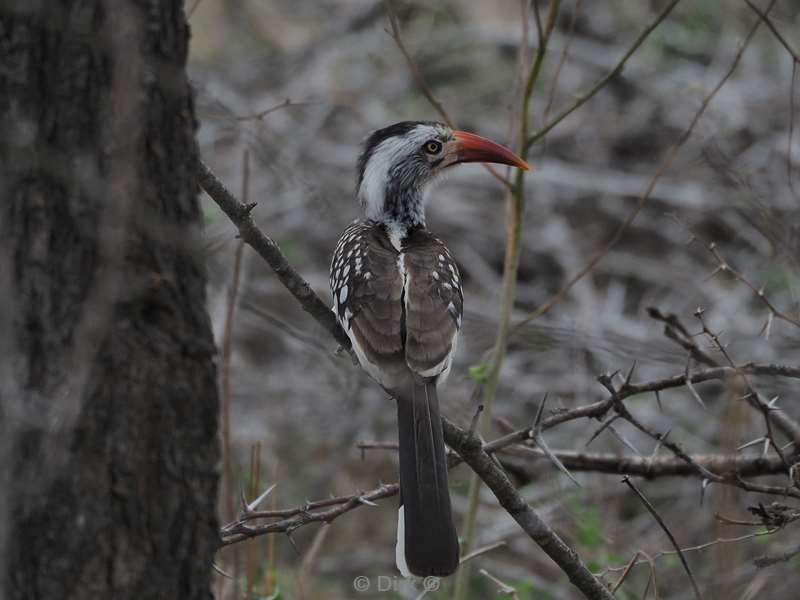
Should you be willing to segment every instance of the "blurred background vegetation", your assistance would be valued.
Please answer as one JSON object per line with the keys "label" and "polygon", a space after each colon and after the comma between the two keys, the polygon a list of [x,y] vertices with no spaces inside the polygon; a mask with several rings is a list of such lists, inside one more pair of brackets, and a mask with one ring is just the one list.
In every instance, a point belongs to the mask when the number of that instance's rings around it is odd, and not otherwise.
{"label": "blurred background vegetation", "polygon": [[[718,264],[687,229],[688,224],[787,313],[797,315],[800,298],[799,143],[789,152],[793,60],[763,26],[632,226],[604,260],[546,315],[529,323],[512,337],[494,408],[498,436],[504,422],[523,428],[547,391],[550,409],[575,406],[607,397],[596,376],[636,365],[635,381],[684,373],[686,353],[664,337],[646,307],[674,313],[694,327],[693,311],[702,305],[711,328],[721,331],[736,362],[799,364],[799,331],[778,320],[763,335],[768,312],[749,289],[723,273],[710,277]],[[418,88],[390,35],[383,2],[367,0],[186,0],[193,33],[189,73],[196,88],[202,157],[240,195],[245,155],[249,155],[248,199],[258,203],[253,216],[322,297],[327,298],[329,258],[340,233],[359,214],[353,191],[359,144],[371,130],[402,120],[439,118]],[[747,30],[758,17],[740,0],[686,0],[652,33],[618,77],[532,148],[515,323],[546,301],[601,248],[633,209],[665,156],[731,63]],[[379,388],[343,357],[333,356],[334,343],[301,309],[258,257],[245,248],[232,335],[230,437],[235,509],[240,487],[253,485],[252,448],[259,443],[259,488],[278,483],[266,504],[284,508],[397,480],[394,453],[356,448],[361,440],[395,441],[395,407]],[[459,127],[509,144],[518,103],[516,63],[522,32],[520,0],[405,0],[396,4],[406,45],[428,83]],[[219,565],[251,583],[251,597],[318,598],[416,597],[412,592],[355,592],[354,577],[394,576],[395,498],[345,514],[325,529],[310,525],[287,537],[261,538],[246,548],[222,550]],[[496,335],[506,230],[503,187],[478,165],[458,168],[431,196],[427,225],[449,245],[460,265],[465,287],[465,320],[456,365],[441,395],[445,415],[466,426],[475,412],[474,379]],[[617,475],[577,473],[578,489],[547,461],[527,458],[519,480],[526,499],[572,544],[595,572],[624,566],[637,549],[655,555],[670,543]],[[665,1],[564,0],[530,107],[534,131],[612,68]],[[484,490],[478,520],[478,547],[504,539],[506,546],[478,557],[471,581],[471,598],[501,598],[497,584],[479,572],[481,568],[514,588],[520,600],[573,598],[577,591]],[[631,398],[630,409],[694,453],[728,452],[763,433],[762,416],[729,402],[722,385],[698,385],[706,411],[684,389],[663,393],[660,408],[652,396]],[[757,571],[751,558],[787,548],[793,534],[781,533],[686,554],[709,598],[795,598],[800,577],[798,560]],[[639,483],[686,547],[744,533],[715,521],[715,513],[745,519],[747,506],[764,498],[713,485],[702,495],[696,478],[667,478]],[[211,201],[205,198],[212,318],[218,339],[223,338],[236,249],[233,227]],[[689,598],[692,594],[678,560],[670,555],[656,560],[659,598]],[[550,448],[583,450],[596,425],[576,420],[546,433]],[[800,49],[800,4],[779,0],[770,16],[790,42]],[[797,385],[767,379],[757,381],[765,397],[780,395],[784,409],[797,416]],[[463,465],[450,476],[456,518],[463,518],[469,472]],[[619,598],[640,598],[649,576],[648,567],[636,567],[621,588]],[[606,431],[587,450],[619,453],[632,452]],[[620,424],[619,432],[645,456],[653,452],[653,441]],[[217,593],[235,598],[232,583],[220,577]],[[425,598],[450,598],[450,582]],[[228,501],[222,501],[222,521],[230,520]]]}

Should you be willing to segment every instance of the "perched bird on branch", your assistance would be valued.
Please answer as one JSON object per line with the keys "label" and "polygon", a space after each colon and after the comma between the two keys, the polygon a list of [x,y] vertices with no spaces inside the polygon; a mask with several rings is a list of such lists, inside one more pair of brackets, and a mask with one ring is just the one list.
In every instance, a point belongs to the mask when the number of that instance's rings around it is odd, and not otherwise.
{"label": "perched bird on branch", "polygon": [[457,131],[437,122],[401,122],[376,131],[367,139],[358,164],[357,196],[366,217],[347,226],[335,249],[329,274],[335,314],[351,341],[362,368],[397,400],[399,436],[400,488],[396,556],[398,568],[404,575],[445,576],[455,572],[459,562],[458,538],[452,521],[445,452],[436,386],[444,380],[450,370],[463,313],[463,295],[458,267],[445,244],[427,229],[425,217],[425,192],[440,173],[456,164],[468,162],[493,162],[528,169],[528,165],[510,150],[474,134]]}

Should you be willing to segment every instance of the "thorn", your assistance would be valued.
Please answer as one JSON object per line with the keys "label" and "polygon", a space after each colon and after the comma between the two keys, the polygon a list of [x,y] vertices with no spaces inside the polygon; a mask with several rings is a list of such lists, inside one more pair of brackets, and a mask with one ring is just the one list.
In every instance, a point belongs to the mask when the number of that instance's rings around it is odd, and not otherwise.
{"label": "thorn", "polygon": [[585,444],[585,447],[587,447],[608,427],[620,416],[618,415],[612,415],[606,419]]}
{"label": "thorn", "polygon": [[769,438],[765,438],[764,441],[764,447],[762,453],[762,457],[766,457],[767,454],[769,450],[770,445],[770,441]]}
{"label": "thorn", "polygon": [[243,485],[240,485],[240,500],[242,508],[242,514],[245,515],[249,514],[248,505],[246,501],[246,499]]}
{"label": "thorn", "polygon": [[373,502],[362,496],[357,497],[358,502],[359,502],[365,505],[370,506],[376,507],[378,505],[374,502]]}
{"label": "thorn", "polygon": [[212,561],[212,568],[219,574],[229,579],[233,579],[233,577],[229,574],[220,568],[216,563]]}
{"label": "thorn", "polygon": [[475,414],[473,415],[469,430],[469,434],[473,434],[476,430],[480,416],[483,412],[484,408],[483,404],[479,404],[476,408]]}
{"label": "thorn", "polygon": [[768,401],[767,405],[767,409],[770,410],[781,410],[776,404],[779,399],[779,395],[775,395],[772,399]]}
{"label": "thorn", "polygon": [[768,441],[767,438],[763,436],[745,443],[737,447],[735,451],[740,451],[752,446],[757,445],[764,441]]}
{"label": "thorn", "polygon": [[633,374],[637,365],[637,361],[635,360],[634,360],[630,370],[625,378],[625,380],[623,384],[623,388],[626,388],[630,386],[630,382]]}
{"label": "thorn", "polygon": [[541,421],[544,408],[548,398],[548,393],[546,392],[543,398],[538,407],[537,411],[532,428],[531,429],[538,434],[541,430]]}
{"label": "thorn", "polygon": [[292,536],[292,531],[288,530],[285,532],[288,539],[294,549],[298,555],[298,556],[301,555],[300,551],[295,542]]}
{"label": "thorn", "polygon": [[618,432],[611,426],[609,425],[608,429],[618,440],[631,450],[637,455],[641,457],[642,455],[634,445]]}
{"label": "thorn", "polygon": [[688,378],[687,377],[686,385],[695,401],[705,410],[708,410],[704,402]]}
{"label": "thorn", "polygon": [[715,276],[724,271],[725,271],[724,265],[720,265],[714,269],[710,274],[703,279],[704,283],[709,281],[715,277]]}
{"label": "thorn", "polygon": [[254,202],[243,205],[243,211],[244,215],[249,215],[257,205],[258,204],[257,202]]}
{"label": "thorn", "polygon": [[537,433],[533,439],[534,443],[541,449],[549,460],[563,473],[578,487],[581,487],[581,485],[570,472],[548,447],[541,435]]}
{"label": "thorn", "polygon": [[705,492],[712,482],[712,481],[706,478],[701,479],[701,485],[700,504],[702,507],[704,500]]}
{"label": "thorn", "polygon": [[273,484],[265,490],[259,497],[247,506],[248,512],[252,512],[256,510],[260,504],[273,490],[277,484]]}
{"label": "thorn", "polygon": [[760,333],[764,335],[764,339],[767,340],[769,339],[771,332],[772,322],[773,324],[774,313],[770,312],[763,328]]}
{"label": "thorn", "polygon": [[660,412],[663,414],[663,407],[661,401],[660,394],[659,390],[655,390],[655,395],[657,404]]}
{"label": "thorn", "polygon": [[672,429],[668,429],[664,434],[657,438],[657,442],[651,455],[651,458],[655,458],[657,455],[662,445],[670,434]]}

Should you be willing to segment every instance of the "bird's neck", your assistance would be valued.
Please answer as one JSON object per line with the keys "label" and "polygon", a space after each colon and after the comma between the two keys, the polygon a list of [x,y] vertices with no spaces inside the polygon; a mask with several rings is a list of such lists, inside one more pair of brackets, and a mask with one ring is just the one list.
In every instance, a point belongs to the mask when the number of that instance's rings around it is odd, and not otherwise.
{"label": "bird's neck", "polygon": [[400,187],[401,186],[393,186],[391,182],[386,187],[384,198],[382,220],[388,223],[393,223],[403,228],[408,229],[425,226],[425,213],[423,191],[416,185]]}
{"label": "bird's neck", "polygon": [[423,191],[416,186],[401,187],[392,185],[391,181],[385,188],[379,211],[375,211],[371,214],[367,211],[367,218],[380,223],[384,226],[394,246],[399,249],[402,244],[402,240],[414,229],[426,227]]}

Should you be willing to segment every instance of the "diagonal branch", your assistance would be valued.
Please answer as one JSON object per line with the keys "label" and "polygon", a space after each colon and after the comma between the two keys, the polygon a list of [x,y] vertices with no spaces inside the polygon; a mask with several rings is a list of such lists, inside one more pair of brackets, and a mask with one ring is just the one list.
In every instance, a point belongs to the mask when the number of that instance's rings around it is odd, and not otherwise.
{"label": "diagonal branch", "polygon": [[322,327],[328,331],[343,348],[350,350],[351,345],[348,337],[338,324],[332,311],[317,295],[303,278],[289,262],[276,243],[259,229],[251,215],[255,204],[246,205],[239,201],[210,170],[201,160],[197,162],[197,179],[199,184],[218,205],[237,228],[242,241],[252,247],[269,265],[289,292],[297,299],[303,309],[311,315]]}
{"label": "diagonal branch", "polygon": [[445,438],[449,446],[454,449],[491,490],[500,504],[519,525],[565,573],[573,584],[588,598],[613,599],[613,596],[589,570],[580,558],[539,516],[521,496],[503,471],[496,464],[476,436],[455,426],[448,419],[442,418]]}

